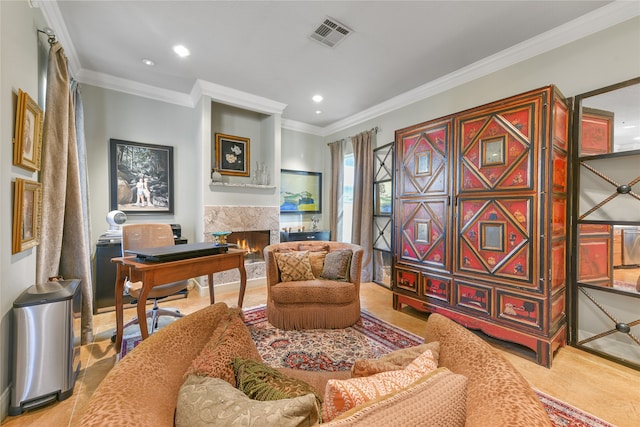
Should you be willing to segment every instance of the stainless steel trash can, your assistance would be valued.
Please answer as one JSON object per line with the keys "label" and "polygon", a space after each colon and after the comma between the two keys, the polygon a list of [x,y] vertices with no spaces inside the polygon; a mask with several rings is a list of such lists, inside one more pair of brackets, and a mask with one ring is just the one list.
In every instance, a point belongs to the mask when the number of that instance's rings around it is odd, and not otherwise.
{"label": "stainless steel trash can", "polygon": [[24,411],[44,405],[57,400],[63,400],[71,396],[80,367],[79,353],[80,349],[81,295],[79,280],[65,280],[31,286],[20,295],[13,304],[14,320],[14,370],[11,401],[9,409],[9,415],[18,415]]}

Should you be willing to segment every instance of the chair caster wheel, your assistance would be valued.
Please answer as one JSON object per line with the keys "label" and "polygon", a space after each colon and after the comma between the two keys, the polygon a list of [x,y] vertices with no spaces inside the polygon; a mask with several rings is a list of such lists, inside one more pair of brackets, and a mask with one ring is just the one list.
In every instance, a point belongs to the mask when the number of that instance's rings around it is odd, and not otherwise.
{"label": "chair caster wheel", "polygon": [[110,339],[112,343],[115,343],[116,341],[116,335],[114,335],[116,334],[112,335]]}

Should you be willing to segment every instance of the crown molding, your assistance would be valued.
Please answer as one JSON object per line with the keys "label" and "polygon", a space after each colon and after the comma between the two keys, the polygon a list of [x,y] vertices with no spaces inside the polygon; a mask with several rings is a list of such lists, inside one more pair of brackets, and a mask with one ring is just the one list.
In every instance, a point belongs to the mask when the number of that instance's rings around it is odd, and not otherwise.
{"label": "crown molding", "polygon": [[[407,106],[536,56],[562,46],[633,18],[640,16],[640,2],[617,0],[583,16],[514,46],[455,71],[325,127],[319,127],[292,120],[282,119],[282,128],[323,136],[330,135]],[[58,40],[64,48],[69,64],[70,73],[80,82],[139,96],[189,107],[194,107],[203,95],[210,96],[215,101],[267,114],[282,114],[287,105],[283,103],[202,80],[197,80],[188,94],[156,87],[97,72],[83,70],[56,1],[32,0],[33,6],[41,8],[46,22],[54,31]]]}
{"label": "crown molding", "polygon": [[77,75],[76,80],[81,83],[87,84],[142,97],[193,108],[196,104],[189,95],[184,93],[161,88],[113,76],[108,74],[86,70],[83,70]]}
{"label": "crown molding", "polygon": [[318,136],[325,136],[324,132],[324,128],[317,126],[312,125],[302,122],[283,118],[281,121],[281,128],[301,132]]}
{"label": "crown molding", "polygon": [[193,87],[190,95],[193,101],[194,105],[201,96],[205,95],[211,97],[214,101],[246,109],[271,115],[276,114],[282,114],[287,105],[283,103],[265,98],[260,96],[234,89],[203,80],[197,79]]}

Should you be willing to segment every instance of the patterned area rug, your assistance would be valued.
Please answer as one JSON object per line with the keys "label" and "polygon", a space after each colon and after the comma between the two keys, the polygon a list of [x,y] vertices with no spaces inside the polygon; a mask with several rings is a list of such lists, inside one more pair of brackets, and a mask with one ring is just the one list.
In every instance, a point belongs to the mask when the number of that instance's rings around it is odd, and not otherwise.
{"label": "patterned area rug", "polygon": [[[398,349],[423,343],[422,338],[379,319],[363,310],[361,320],[354,326],[339,330],[284,331],[276,329],[267,322],[265,305],[253,308],[244,309],[245,321],[266,364],[275,367],[285,367],[312,370],[327,370],[331,371],[348,370],[357,358],[374,358]],[[555,427],[616,427],[611,424],[542,392],[535,390]],[[118,357],[118,361],[140,342],[140,336],[130,335],[124,337],[122,349]]]}

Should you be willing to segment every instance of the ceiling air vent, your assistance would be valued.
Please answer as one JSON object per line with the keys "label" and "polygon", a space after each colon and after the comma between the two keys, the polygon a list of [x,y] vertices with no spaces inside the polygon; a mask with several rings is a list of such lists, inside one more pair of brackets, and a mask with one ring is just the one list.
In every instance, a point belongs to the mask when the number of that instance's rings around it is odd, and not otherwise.
{"label": "ceiling air vent", "polygon": [[327,16],[323,21],[310,36],[310,38],[330,47],[334,47],[338,44],[348,35],[353,31],[336,20]]}

